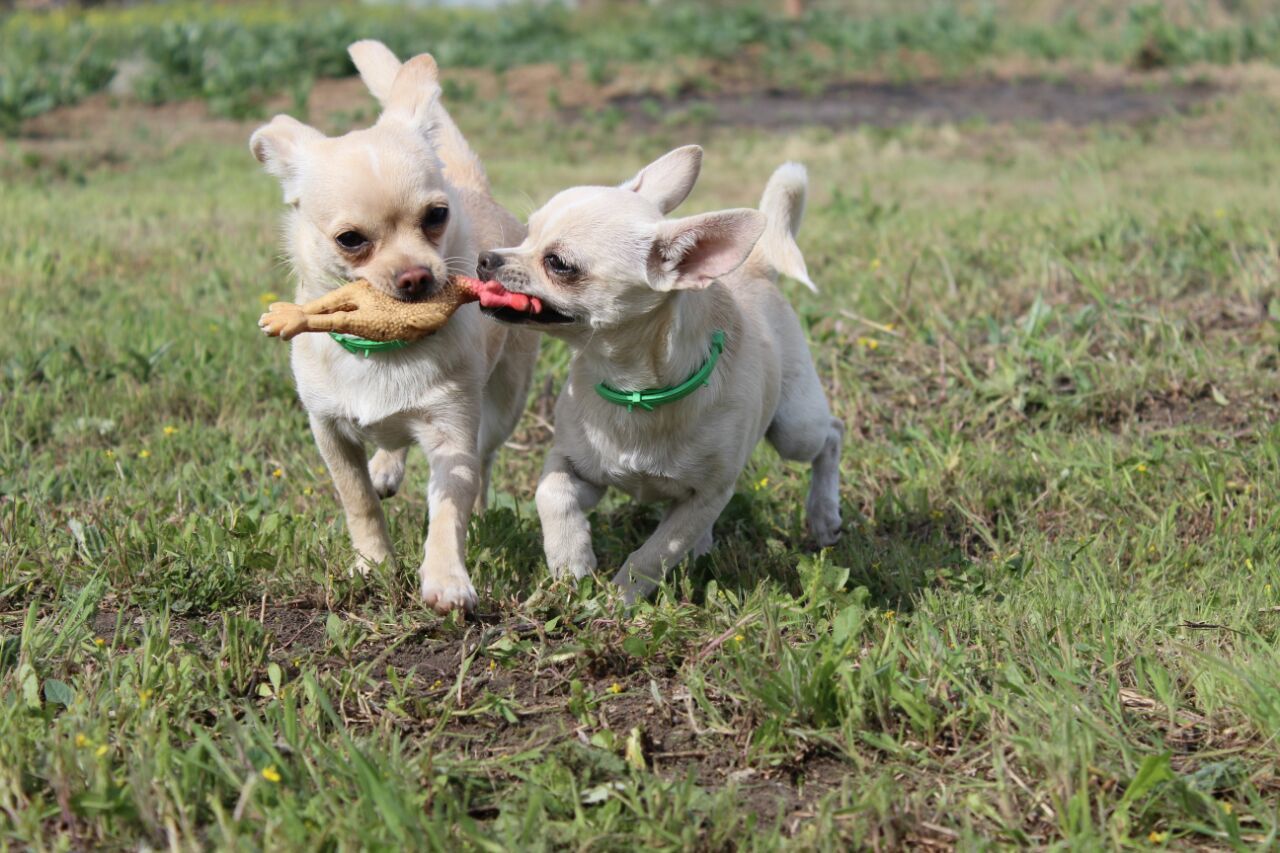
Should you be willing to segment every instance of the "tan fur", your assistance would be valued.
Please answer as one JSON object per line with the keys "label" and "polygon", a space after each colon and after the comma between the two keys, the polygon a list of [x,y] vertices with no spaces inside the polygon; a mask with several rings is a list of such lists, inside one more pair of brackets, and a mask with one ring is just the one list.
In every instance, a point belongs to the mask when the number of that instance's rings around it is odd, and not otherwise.
{"label": "tan fur", "polygon": [[[812,464],[813,476],[806,508],[810,535],[821,546],[836,540],[840,527],[838,481],[843,425],[831,415],[798,319],[775,284],[780,270],[809,282],[794,236],[803,206],[806,182],[803,168],[789,163],[775,172],[758,210],[721,211],[673,220],[662,218],[684,200],[696,180],[702,151],[691,146],[668,153],[621,187],[578,187],[560,193],[530,218],[528,237],[518,246],[482,257],[481,277],[493,277],[509,290],[535,297],[573,322],[535,326],[568,342],[575,354],[555,411],[555,441],[536,494],[548,565],[557,576],[580,577],[596,569],[587,514],[610,486],[641,500],[663,502],[668,507],[654,534],[630,555],[614,577],[629,601],[651,593],[670,566],[712,548],[712,529],[756,443],[766,437],[784,458]],[[725,350],[705,388],[655,411],[631,410],[602,399],[594,389],[599,382],[624,391],[670,387],[687,379],[707,360],[713,331],[725,331]],[[557,273],[551,257],[574,268],[570,274]]]}
{"label": "tan fur", "polygon": [[[537,334],[484,320],[475,305],[463,305],[434,333],[400,349],[366,358],[348,353],[326,335],[301,335],[292,341],[291,360],[298,392],[342,502],[360,571],[394,556],[379,499],[399,489],[408,445],[415,443],[425,450],[431,469],[428,493],[430,524],[419,573],[423,600],[440,612],[476,606],[476,594],[465,565],[465,535],[472,509],[483,506],[493,456],[514,427],[525,402],[537,350]],[[525,232],[517,219],[493,202],[480,164],[440,102],[436,63],[425,53],[401,65],[387,48],[368,42],[352,45],[352,57],[370,89],[385,105],[375,126],[332,138],[282,115],[254,133],[250,147],[265,169],[280,180],[288,210],[285,223],[287,253],[298,275],[297,303],[323,299],[343,283],[362,278],[383,295],[394,293],[397,276],[407,269],[426,268],[437,282],[473,274],[478,251],[519,241]],[[450,210],[446,226],[430,234],[421,225],[424,210],[444,205]],[[338,247],[336,237],[351,229],[367,237],[367,250],[354,253]],[[372,460],[366,460],[365,442],[379,448]]]}

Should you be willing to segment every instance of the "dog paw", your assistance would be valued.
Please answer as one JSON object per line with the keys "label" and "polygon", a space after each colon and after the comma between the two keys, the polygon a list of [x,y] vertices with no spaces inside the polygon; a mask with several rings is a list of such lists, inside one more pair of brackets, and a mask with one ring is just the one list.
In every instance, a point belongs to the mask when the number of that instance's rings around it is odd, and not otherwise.
{"label": "dog paw", "polygon": [[810,506],[807,516],[807,525],[810,536],[819,547],[828,547],[834,545],[839,539],[841,534],[842,522],[838,506]]}
{"label": "dog paw", "polygon": [[661,583],[662,576],[660,572],[656,575],[642,571],[633,565],[630,560],[615,574],[612,583],[619,588],[625,604],[629,607],[651,596]]}
{"label": "dog paw", "polygon": [[551,574],[554,579],[576,582],[596,571],[597,561],[593,552],[589,550],[584,553],[568,555],[548,561]]}
{"label": "dog paw", "polygon": [[388,451],[379,449],[369,461],[369,471],[375,492],[380,499],[386,499],[396,495],[402,483],[405,473],[405,453],[401,451]]}
{"label": "dog paw", "polygon": [[475,590],[465,571],[453,571],[441,575],[423,573],[421,585],[421,596],[424,604],[433,609],[440,615],[444,615],[454,610],[473,611],[478,603],[478,598]]}
{"label": "dog paw", "polygon": [[366,576],[375,568],[391,559],[389,555],[378,557],[373,555],[357,554],[355,561],[349,571],[349,575],[353,577],[358,576]]}

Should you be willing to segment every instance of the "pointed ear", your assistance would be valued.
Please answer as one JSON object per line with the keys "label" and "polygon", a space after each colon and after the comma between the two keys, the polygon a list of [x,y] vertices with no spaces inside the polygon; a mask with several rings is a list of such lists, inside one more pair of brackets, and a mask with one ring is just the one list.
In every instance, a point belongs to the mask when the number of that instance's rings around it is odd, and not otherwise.
{"label": "pointed ear", "polygon": [[655,203],[665,216],[681,204],[691,191],[699,175],[703,153],[701,147],[693,144],[673,150],[645,167],[630,180],[620,185],[622,189],[633,191]]}
{"label": "pointed ear", "polygon": [[734,271],[746,260],[763,232],[766,221],[764,215],[753,209],[735,209],[709,213],[660,223],[651,252],[651,285],[657,290],[704,289],[717,279]]}
{"label": "pointed ear", "polygon": [[284,201],[289,204],[295,204],[298,200],[297,180],[308,144],[325,138],[319,131],[286,115],[277,115],[271,121],[254,132],[250,140],[250,149],[267,173],[279,179],[284,191]]}
{"label": "pointed ear", "polygon": [[429,130],[431,125],[430,116],[433,105],[440,94],[437,65],[431,54],[421,54],[404,63],[395,76],[385,103],[384,116],[394,116],[424,130]]}
{"label": "pointed ear", "polygon": [[374,40],[360,40],[348,46],[348,53],[367,88],[378,101],[385,105],[390,95],[394,81],[402,65],[394,53],[381,42]]}

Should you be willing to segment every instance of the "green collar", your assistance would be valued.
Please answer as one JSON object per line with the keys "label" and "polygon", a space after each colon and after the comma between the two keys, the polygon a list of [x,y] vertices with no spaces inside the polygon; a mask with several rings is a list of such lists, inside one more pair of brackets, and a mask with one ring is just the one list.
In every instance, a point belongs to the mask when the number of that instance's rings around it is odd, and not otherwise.
{"label": "green collar", "polygon": [[329,332],[330,337],[350,353],[367,357],[372,353],[391,351],[400,349],[407,346],[408,342],[403,340],[395,340],[382,342],[369,340],[355,335]]}
{"label": "green collar", "polygon": [[605,400],[618,405],[626,406],[629,413],[637,406],[647,411],[653,411],[656,407],[677,401],[693,393],[701,387],[709,384],[709,379],[724,348],[725,334],[720,330],[714,330],[711,340],[711,353],[702,367],[685,381],[673,387],[626,392],[614,389],[602,382],[595,386],[597,393]]}

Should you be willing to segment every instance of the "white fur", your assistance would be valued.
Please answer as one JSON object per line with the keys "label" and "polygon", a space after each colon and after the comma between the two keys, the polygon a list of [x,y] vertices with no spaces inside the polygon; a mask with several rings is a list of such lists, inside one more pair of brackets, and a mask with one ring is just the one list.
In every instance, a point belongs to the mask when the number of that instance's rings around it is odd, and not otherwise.
{"label": "white fur", "polygon": [[[440,612],[476,606],[476,594],[465,565],[465,533],[472,510],[483,506],[493,455],[514,427],[524,405],[537,351],[536,333],[508,329],[482,318],[474,304],[461,307],[442,330],[401,350],[364,357],[347,352],[325,334],[303,334],[292,342],[291,362],[298,392],[340,497],[361,571],[394,555],[379,499],[395,493],[403,477],[406,448],[414,442],[425,450],[432,470],[428,490],[430,523],[420,574],[422,599]],[[282,115],[253,134],[250,147],[268,172],[281,180],[289,208],[285,224],[287,251],[298,275],[297,301],[305,303],[356,277],[392,293],[400,271],[424,266],[440,281],[452,274],[474,275],[477,252],[521,239],[524,227],[492,200],[483,169],[440,102],[435,60],[423,54],[402,65],[377,42],[359,42],[350,51],[368,85],[386,107],[376,126],[333,139]],[[445,228],[429,235],[420,226],[426,208],[447,203],[450,214]],[[367,236],[370,249],[354,254],[339,249],[334,238],[349,229]],[[365,442],[379,448],[372,460],[365,460]]]}
{"label": "white fur", "polygon": [[[691,146],[670,153],[618,188],[581,187],[564,191],[531,217],[529,234],[520,246],[500,251],[494,275],[507,289],[535,296],[574,322],[537,326],[568,341],[575,354],[555,412],[556,435],[536,494],[548,565],[557,576],[581,577],[597,568],[586,515],[610,486],[641,500],[667,502],[667,511],[654,534],[629,556],[614,578],[629,601],[651,593],[670,566],[712,547],[712,529],[756,443],[766,437],[784,458],[811,463],[813,474],[806,506],[809,532],[818,545],[830,544],[840,535],[839,460],[844,426],[831,415],[798,320],[775,284],[780,270],[812,286],[794,237],[803,209],[806,181],[803,168],[789,163],[773,174],[758,210],[721,211],[669,221],[663,217],[689,194],[700,168],[701,149]],[[683,382],[705,362],[715,329],[726,332],[726,348],[706,387],[683,399],[652,411],[631,411],[603,399],[593,390],[600,381],[622,391],[667,387]],[[548,267],[549,252],[571,263],[578,271],[566,277]]]}

